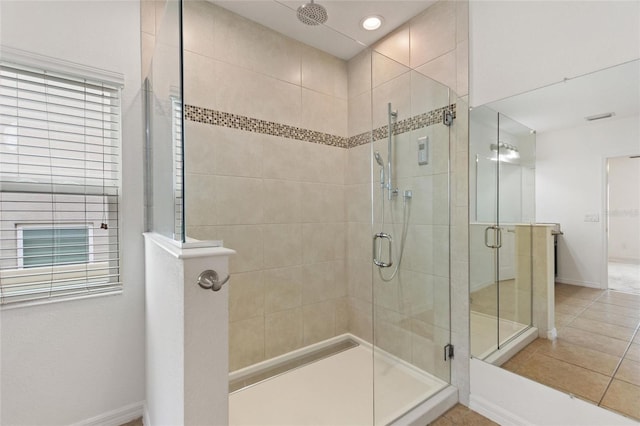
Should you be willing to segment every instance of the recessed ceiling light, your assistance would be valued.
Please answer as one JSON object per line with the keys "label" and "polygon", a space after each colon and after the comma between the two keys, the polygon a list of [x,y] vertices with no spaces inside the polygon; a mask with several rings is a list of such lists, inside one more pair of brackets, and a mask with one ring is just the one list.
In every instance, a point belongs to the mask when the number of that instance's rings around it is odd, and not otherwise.
{"label": "recessed ceiling light", "polygon": [[371,16],[365,17],[361,22],[361,26],[366,30],[371,31],[376,30],[381,27],[381,26],[383,22],[383,18],[379,16],[373,15]]}

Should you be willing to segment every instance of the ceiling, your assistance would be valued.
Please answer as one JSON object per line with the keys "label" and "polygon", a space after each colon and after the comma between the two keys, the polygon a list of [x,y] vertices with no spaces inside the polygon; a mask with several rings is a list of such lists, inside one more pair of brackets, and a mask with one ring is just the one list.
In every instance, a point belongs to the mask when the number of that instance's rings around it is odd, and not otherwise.
{"label": "ceiling", "polygon": [[640,115],[640,59],[602,70],[501,100],[490,103],[488,107],[505,115],[538,132],[581,126],[587,124],[585,117],[613,112],[616,116],[598,122]]}
{"label": "ceiling", "polygon": [[[325,7],[329,17],[325,25],[309,26],[298,21],[295,10],[306,1],[274,0],[208,0],[217,5],[299,41],[317,48],[347,61],[361,51],[364,47],[369,46],[430,6],[436,0],[377,0],[369,1],[347,0],[317,0],[316,3]],[[367,15],[377,15],[385,18],[382,27],[375,31],[367,31],[361,28],[360,22]]]}

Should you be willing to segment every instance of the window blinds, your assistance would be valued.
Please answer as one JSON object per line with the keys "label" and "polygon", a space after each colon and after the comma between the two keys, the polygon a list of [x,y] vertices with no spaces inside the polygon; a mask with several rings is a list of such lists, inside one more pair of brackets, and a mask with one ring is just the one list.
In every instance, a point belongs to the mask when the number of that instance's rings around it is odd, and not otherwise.
{"label": "window blinds", "polygon": [[120,165],[120,88],[110,84],[74,78],[3,63],[0,67],[0,300],[1,304],[120,291],[118,200]]}

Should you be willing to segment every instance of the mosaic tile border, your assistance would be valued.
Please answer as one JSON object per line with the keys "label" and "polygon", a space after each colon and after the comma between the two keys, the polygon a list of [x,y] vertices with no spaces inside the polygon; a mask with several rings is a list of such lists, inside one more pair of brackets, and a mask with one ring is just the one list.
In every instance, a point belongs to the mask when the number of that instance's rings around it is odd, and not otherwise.
{"label": "mosaic tile border", "polygon": [[[388,137],[388,126],[383,126],[375,129],[371,132],[365,132],[348,138],[311,130],[225,112],[185,104],[185,119],[191,121],[275,136],[344,148],[350,148],[371,142],[371,137],[375,141]],[[455,119],[456,115],[456,104],[452,104],[399,121],[394,127],[393,134],[397,135],[434,125],[442,122],[444,110],[451,110]]]}
{"label": "mosaic tile border", "polygon": [[[452,104],[447,107],[440,108],[402,120],[396,123],[393,130],[393,135],[399,135],[411,131],[416,130],[437,124],[442,123],[443,119],[443,113],[447,110],[451,111],[455,120],[456,116],[456,104]],[[371,132],[365,132],[348,138],[348,148],[355,147],[364,144],[369,143],[372,136],[374,141],[384,139],[388,137],[388,125],[376,128]]]}
{"label": "mosaic tile border", "polygon": [[192,121],[236,129],[252,132],[265,134],[338,147],[348,148],[348,138],[339,136],[268,121],[194,106],[190,105],[185,105],[185,119]]}

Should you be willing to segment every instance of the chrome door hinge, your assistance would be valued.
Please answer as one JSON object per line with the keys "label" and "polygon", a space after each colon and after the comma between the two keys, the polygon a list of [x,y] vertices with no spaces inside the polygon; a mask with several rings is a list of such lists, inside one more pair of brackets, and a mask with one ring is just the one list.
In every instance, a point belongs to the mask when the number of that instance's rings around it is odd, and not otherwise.
{"label": "chrome door hinge", "polygon": [[452,111],[448,109],[443,111],[443,124],[447,126],[451,126],[453,124],[454,116]]}
{"label": "chrome door hinge", "polygon": [[454,358],[454,347],[452,344],[448,344],[444,346],[444,360],[446,361]]}

